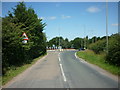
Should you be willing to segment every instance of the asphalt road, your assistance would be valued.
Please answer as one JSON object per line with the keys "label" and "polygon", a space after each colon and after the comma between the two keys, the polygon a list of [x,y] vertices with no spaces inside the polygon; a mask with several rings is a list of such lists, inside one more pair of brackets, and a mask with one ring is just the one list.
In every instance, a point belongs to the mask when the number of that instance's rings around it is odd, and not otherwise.
{"label": "asphalt road", "polygon": [[117,77],[116,77],[101,69],[95,66],[83,61],[84,60],[78,59],[75,55],[76,50],[73,50],[69,51],[48,51],[48,55],[41,59],[35,64],[24,72],[19,75],[12,80],[4,86],[2,87],[5,88],[117,88],[118,86]]}
{"label": "asphalt road", "polygon": [[75,51],[68,51],[61,53],[61,61],[63,65],[64,72],[66,76],[66,83],[68,83],[69,87],[72,88],[116,88],[118,87],[118,83],[114,80],[113,81],[113,76],[109,75],[108,73],[103,70],[101,70],[101,69],[79,59],[75,57]]}

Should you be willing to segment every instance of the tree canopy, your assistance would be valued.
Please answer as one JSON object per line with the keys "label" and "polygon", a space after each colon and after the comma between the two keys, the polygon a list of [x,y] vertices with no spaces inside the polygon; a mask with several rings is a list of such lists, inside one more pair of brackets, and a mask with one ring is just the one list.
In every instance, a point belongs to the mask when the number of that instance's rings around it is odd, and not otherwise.
{"label": "tree canopy", "polygon": [[[34,10],[35,9],[29,8],[27,8],[24,2],[19,2],[14,9],[13,7],[13,12],[8,12],[8,16],[4,17],[2,21],[3,21],[2,26],[2,42],[3,46],[2,50],[3,50],[2,54],[3,60],[3,73],[5,73],[8,68],[9,67],[13,66],[17,66],[21,65],[25,63],[30,63],[32,59],[37,57],[41,55],[46,53],[46,36],[44,32],[43,34],[44,26],[45,28],[46,24],[42,22],[42,19],[39,19],[37,15]],[[25,32],[27,34],[28,38],[29,38],[28,43],[24,44],[22,43],[23,39],[22,34]]]}

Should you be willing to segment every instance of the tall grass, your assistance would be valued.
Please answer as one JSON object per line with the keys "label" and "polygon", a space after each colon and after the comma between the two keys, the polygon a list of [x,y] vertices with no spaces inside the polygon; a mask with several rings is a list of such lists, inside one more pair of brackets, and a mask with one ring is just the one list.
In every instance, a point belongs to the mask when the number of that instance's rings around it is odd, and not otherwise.
{"label": "tall grass", "polygon": [[77,52],[77,56],[81,58],[82,58],[88,62],[96,65],[108,71],[108,72],[112,72],[111,73],[116,75],[120,75],[120,72],[118,68],[120,68],[114,65],[109,64],[105,62],[105,58],[106,54],[102,52],[103,53],[97,54],[96,55],[93,51],[89,50],[84,50],[86,51],[81,51]]}

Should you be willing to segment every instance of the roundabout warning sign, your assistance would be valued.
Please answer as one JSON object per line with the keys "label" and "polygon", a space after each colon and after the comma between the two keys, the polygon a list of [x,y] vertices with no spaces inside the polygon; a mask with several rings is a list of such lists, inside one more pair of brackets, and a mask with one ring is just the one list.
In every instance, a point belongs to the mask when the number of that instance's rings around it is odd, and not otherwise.
{"label": "roundabout warning sign", "polygon": [[25,32],[22,34],[23,39],[22,43],[26,44],[29,39],[28,38],[28,37]]}

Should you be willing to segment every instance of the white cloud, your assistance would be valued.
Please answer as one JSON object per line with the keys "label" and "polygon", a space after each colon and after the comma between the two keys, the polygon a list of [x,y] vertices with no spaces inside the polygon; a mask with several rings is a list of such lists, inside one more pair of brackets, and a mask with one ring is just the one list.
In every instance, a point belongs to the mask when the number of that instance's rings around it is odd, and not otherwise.
{"label": "white cloud", "polygon": [[39,17],[41,18],[37,18],[40,19],[45,20],[45,17]]}
{"label": "white cloud", "polygon": [[52,17],[50,17],[46,18],[50,20],[54,20],[58,17],[54,16],[50,16]]}
{"label": "white cloud", "polygon": [[58,17],[54,16],[49,16],[51,17],[38,17],[38,19],[47,20],[54,20]]}
{"label": "white cloud", "polygon": [[116,24],[112,24],[112,26],[118,26],[118,23],[114,23]]}
{"label": "white cloud", "polygon": [[68,16],[62,15],[62,19],[72,18],[70,17],[72,16]]}
{"label": "white cloud", "polygon": [[100,9],[98,7],[92,6],[88,8],[87,7],[87,11],[91,13],[95,13],[100,11]]}

